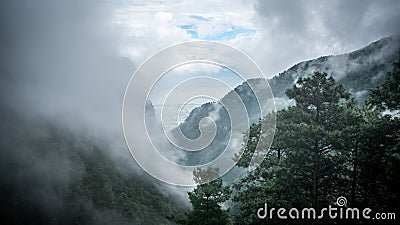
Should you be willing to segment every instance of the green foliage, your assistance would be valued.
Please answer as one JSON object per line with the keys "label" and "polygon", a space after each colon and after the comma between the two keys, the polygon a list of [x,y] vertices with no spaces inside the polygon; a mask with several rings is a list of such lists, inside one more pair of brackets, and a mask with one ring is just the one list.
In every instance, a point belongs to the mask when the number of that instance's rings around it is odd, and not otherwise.
{"label": "green foliage", "polygon": [[[385,82],[370,90],[370,96],[367,102],[369,104],[377,107],[382,110],[400,110],[400,57],[397,61],[393,63],[393,70],[388,75]],[[400,52],[399,55],[400,56]]]}
{"label": "green foliage", "polygon": [[[284,221],[277,219],[260,220],[257,216],[256,211],[267,203],[272,207],[296,208],[311,207],[317,208],[333,205],[337,197],[344,196],[349,200],[348,206],[367,207],[379,210],[396,211],[400,209],[399,173],[400,157],[399,152],[400,126],[398,117],[391,115],[383,116],[378,112],[357,105],[355,99],[351,97],[342,85],[338,84],[330,77],[323,73],[316,72],[310,78],[302,78],[290,89],[286,92],[288,96],[296,101],[296,105],[277,113],[276,133],[272,148],[260,167],[253,170],[233,185],[234,191],[234,200],[240,209],[235,216],[234,224],[280,224],[284,222],[290,224],[304,224],[310,221],[298,220]],[[257,142],[263,133],[260,129],[262,123],[269,123],[267,118],[257,124],[253,124],[249,131],[248,145],[243,149],[244,158],[240,159],[238,165],[244,167],[249,166],[249,157],[255,150]],[[314,223],[326,223],[334,221],[320,220]],[[385,89],[388,93],[394,90]]]}
{"label": "green foliage", "polygon": [[[3,148],[2,156],[6,156],[3,152],[9,152],[9,156],[2,158],[1,199],[2,199],[0,219],[2,224],[158,224],[172,224],[164,217],[177,209],[174,204],[158,191],[147,178],[132,174],[127,174],[118,169],[112,160],[103,151],[87,142],[69,137],[67,134],[54,130],[47,136],[38,138],[26,137],[15,146]],[[22,161],[11,151],[17,147],[20,153],[31,160]],[[6,177],[13,177],[8,181]]]}
{"label": "green foliage", "polygon": [[245,135],[246,139],[244,141],[245,144],[239,153],[235,155],[233,159],[238,163],[236,165],[243,168],[252,167],[259,164],[265,158],[268,153],[266,150],[272,143],[275,132],[275,124],[277,112],[272,112],[267,115],[261,120],[257,123],[253,123],[250,128]]}
{"label": "green foliage", "polygon": [[306,189],[310,191],[311,200],[313,208],[318,208],[319,203],[329,203],[329,196],[321,196],[327,192],[322,190],[329,188],[330,182],[326,179],[330,178],[340,170],[343,163],[343,151],[336,145],[338,136],[343,128],[337,121],[344,112],[344,105],[349,96],[342,85],[336,83],[333,78],[324,73],[315,72],[313,76],[308,78],[300,78],[292,89],[287,90],[288,97],[295,100],[296,105],[280,112],[277,119],[285,122],[280,124],[281,134],[276,137],[277,142],[284,146],[284,150],[287,156],[287,160],[291,166],[292,171],[306,181],[310,186]]}
{"label": "green foliage", "polygon": [[251,125],[247,135],[248,135],[248,139],[244,140],[246,144],[245,143],[244,147],[241,152],[241,155],[237,154],[235,154],[234,160],[237,161],[237,166],[242,167],[249,167],[251,159],[251,158],[257,147],[258,141],[260,140],[261,128],[261,122],[257,122],[259,123],[254,123]]}
{"label": "green foliage", "polygon": [[228,200],[230,196],[230,192],[229,188],[223,185],[221,178],[215,178],[219,176],[219,169],[210,167],[206,169],[196,169],[194,172],[194,181],[199,184],[192,192],[188,192],[189,198],[193,208],[192,210],[180,215],[169,216],[169,219],[181,224],[194,225],[222,225],[229,224],[228,211],[221,208],[221,204]]}

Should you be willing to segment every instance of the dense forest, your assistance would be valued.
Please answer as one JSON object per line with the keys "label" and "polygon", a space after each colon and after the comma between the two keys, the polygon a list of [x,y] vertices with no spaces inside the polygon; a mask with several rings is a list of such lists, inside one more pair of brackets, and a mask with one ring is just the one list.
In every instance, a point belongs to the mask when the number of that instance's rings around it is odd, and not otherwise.
{"label": "dense forest", "polygon": [[[165,217],[178,209],[177,202],[171,201],[172,197],[162,194],[153,181],[146,175],[131,172],[134,168],[126,168],[117,165],[110,155],[106,153],[106,149],[101,149],[84,137],[74,135],[69,132],[41,122],[29,122],[7,109],[1,109],[1,115],[4,120],[1,124],[0,155],[0,195],[1,199],[0,212],[0,224],[127,224],[172,224]],[[130,157],[128,151],[125,156]]]}
{"label": "dense forest", "polygon": [[[224,185],[220,178],[209,183],[200,185],[193,191],[188,193],[193,209],[184,213],[169,215],[169,219],[180,224],[307,224],[370,224],[398,224],[400,212],[400,121],[399,117],[400,103],[400,60],[394,63],[393,69],[382,84],[369,90],[369,98],[362,104],[357,104],[356,100],[344,87],[325,73],[317,72],[305,78],[299,78],[294,86],[286,91],[287,98],[295,100],[295,105],[276,112],[277,120],[275,137],[272,147],[262,164],[231,185]],[[275,216],[260,219],[257,214],[257,210],[263,207],[265,203],[272,207],[295,208],[299,209],[311,207],[317,211],[330,205],[338,207],[363,209],[368,207],[372,210],[370,221],[364,218],[347,220],[339,218],[333,219],[326,215],[320,219],[291,219],[283,220]],[[250,158],[258,143],[265,135],[269,135],[271,129],[269,115],[250,127],[247,142],[243,149],[243,155],[238,161],[238,166],[251,169]],[[210,167],[207,171],[194,171],[195,180],[214,176],[219,171]],[[394,213],[395,219],[388,219],[389,214],[385,215],[387,220],[376,220],[374,213]],[[336,200],[344,197],[345,203]],[[260,129],[267,126],[265,130]]]}

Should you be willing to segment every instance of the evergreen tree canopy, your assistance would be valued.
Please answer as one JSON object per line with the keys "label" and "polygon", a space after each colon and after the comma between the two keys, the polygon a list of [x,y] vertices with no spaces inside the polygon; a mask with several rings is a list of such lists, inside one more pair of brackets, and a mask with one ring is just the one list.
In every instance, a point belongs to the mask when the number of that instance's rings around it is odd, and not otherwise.
{"label": "evergreen tree canopy", "polygon": [[[400,57],[397,61],[393,63],[393,70],[387,75],[390,75],[386,78],[385,82],[370,90],[370,97],[368,100],[369,104],[377,107],[382,110],[400,110]],[[400,52],[399,55],[400,56]]]}

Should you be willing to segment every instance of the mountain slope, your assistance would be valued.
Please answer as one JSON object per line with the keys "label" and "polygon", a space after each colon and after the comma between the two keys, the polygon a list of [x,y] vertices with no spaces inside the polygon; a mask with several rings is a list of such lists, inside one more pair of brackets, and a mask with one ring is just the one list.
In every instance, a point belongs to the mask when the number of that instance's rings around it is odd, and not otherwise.
{"label": "mountain slope", "polygon": [[[165,217],[177,210],[176,205],[156,188],[147,176],[135,174],[121,169],[105,151],[95,146],[93,142],[75,134],[63,130],[58,126],[51,126],[43,121],[29,121],[0,106],[0,115],[5,121],[0,124],[0,224],[171,224]],[[131,157],[127,151],[125,157]]]}
{"label": "mountain slope", "polygon": [[360,100],[366,99],[367,90],[383,82],[387,72],[391,71],[393,62],[397,59],[400,47],[400,35],[380,39],[361,49],[350,53],[333,56],[325,56],[315,59],[298,63],[287,70],[270,79],[269,82],[275,97],[280,98],[285,97],[285,91],[295,83],[299,77],[309,76],[315,71],[325,72],[334,77],[336,81],[343,84],[346,88]]}
{"label": "mountain slope", "polygon": [[[171,131],[175,137],[179,129],[180,129],[185,136],[191,139],[199,138],[200,134],[200,121],[204,118],[208,117],[214,119],[216,126],[216,132],[215,137],[207,147],[200,151],[187,152],[185,153],[186,159],[185,164],[190,166],[194,165],[203,164],[215,159],[225,150],[230,140],[230,137],[235,135],[231,131],[232,126],[228,111],[223,107],[228,105],[232,107],[228,110],[238,111],[241,105],[236,103],[238,102],[237,96],[239,96],[247,110],[247,116],[249,119],[250,124],[258,121],[261,114],[257,100],[249,85],[249,84],[256,88],[263,84],[256,79],[254,80],[250,80],[249,83],[244,83],[228,93],[219,101],[222,103],[210,102],[205,104],[192,110],[184,122],[178,127]],[[236,126],[239,123],[246,123],[245,127],[247,127],[247,120],[245,119],[236,122]],[[238,138],[242,138],[243,133],[241,131]],[[179,138],[176,139],[179,144]]]}
{"label": "mountain slope", "polygon": [[[270,85],[275,98],[276,108],[279,110],[286,107],[291,104],[285,95],[285,91],[293,86],[299,77],[306,77],[312,75],[314,71],[318,71],[325,72],[329,75],[333,76],[338,82],[343,84],[359,101],[363,101],[367,96],[367,90],[383,82],[386,75],[392,68],[392,64],[398,57],[400,45],[400,35],[381,39],[359,50],[346,54],[334,56],[326,56],[311,60],[299,63],[269,80]],[[203,150],[195,153],[190,152],[186,153],[187,157],[186,164],[191,165],[208,162],[219,156],[228,142],[230,133],[226,131],[226,128],[230,129],[230,120],[225,110],[218,110],[218,118],[215,122],[218,129],[215,138],[211,144]],[[259,106],[253,93],[247,83],[250,83],[256,86],[260,81],[256,79],[252,79],[245,82],[226,94],[221,100],[221,102],[228,101],[237,93],[243,101],[248,112],[248,117],[251,123],[257,122],[260,116]],[[200,121],[218,108],[219,103],[207,103],[193,110],[186,119],[177,129],[181,129],[183,134],[187,137],[192,138],[197,138],[200,134],[199,127]]]}

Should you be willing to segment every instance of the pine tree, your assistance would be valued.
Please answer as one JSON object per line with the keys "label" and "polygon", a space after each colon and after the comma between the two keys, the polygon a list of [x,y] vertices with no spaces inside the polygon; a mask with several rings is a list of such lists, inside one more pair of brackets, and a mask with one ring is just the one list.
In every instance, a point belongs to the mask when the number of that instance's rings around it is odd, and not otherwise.
{"label": "pine tree", "polygon": [[[257,217],[256,211],[266,203],[273,206],[287,208],[294,207],[299,208],[311,206],[318,210],[319,206],[333,204],[338,196],[346,196],[349,200],[349,206],[363,208],[367,207],[375,209],[398,212],[400,208],[400,178],[400,121],[399,117],[400,101],[400,59],[384,83],[372,89],[366,106],[359,106],[353,97],[339,84],[326,74],[317,72],[309,78],[300,78],[294,86],[285,93],[289,98],[295,100],[296,104],[277,113],[275,137],[273,144],[260,167],[250,172],[243,178],[234,184],[234,201],[240,210],[235,217],[234,224],[266,224]],[[237,157],[239,167],[251,167],[250,159],[264,132],[261,128],[262,123],[268,123],[265,119],[250,127],[243,152],[242,158]],[[269,219],[268,224],[279,224],[284,221],[276,219]],[[303,221],[294,221],[300,225]],[[330,221],[319,221],[323,223]]]}
{"label": "pine tree", "polygon": [[229,218],[227,210],[222,209],[221,205],[230,198],[230,192],[229,188],[223,185],[222,180],[219,176],[219,169],[210,167],[206,169],[196,169],[194,172],[194,181],[199,184],[192,192],[188,192],[189,198],[193,208],[194,209],[181,215],[170,216],[168,219],[175,221],[179,224],[196,225],[222,225],[229,224]]}
{"label": "pine tree", "polygon": [[400,192],[399,188],[400,182],[400,120],[399,116],[400,104],[400,57],[393,65],[393,69],[388,75],[385,82],[370,90],[370,95],[366,102],[368,107],[373,110],[369,110],[365,117],[365,123],[362,130],[363,150],[360,161],[360,177],[361,183],[359,189],[360,201],[364,206],[384,208],[400,211]]}
{"label": "pine tree", "polygon": [[379,108],[377,109],[384,110],[400,110],[400,51],[399,53],[399,59],[393,63],[393,69],[388,75],[384,83],[370,90],[370,96],[367,102],[370,106],[375,106]]}
{"label": "pine tree", "polygon": [[342,153],[337,144],[337,138],[343,128],[340,123],[336,123],[344,109],[345,102],[349,99],[350,95],[341,84],[337,84],[332,77],[328,77],[326,73],[315,72],[314,75],[308,78],[300,78],[292,89],[285,91],[288,97],[295,100],[296,105],[282,111],[280,119],[285,121],[284,130],[283,135],[276,138],[282,138],[281,142],[286,144],[285,148],[289,159],[294,167],[297,174],[307,180],[311,181],[311,196],[313,208],[318,209],[318,200],[323,200],[330,201],[322,196],[320,197],[321,190],[331,188],[329,185],[331,179],[340,169],[342,162]]}
{"label": "pine tree", "polygon": [[[329,77],[324,73],[315,72],[313,76],[299,79],[295,86],[287,91],[288,97],[295,100],[296,105],[277,113],[275,138],[271,149],[260,167],[250,173],[244,178],[235,184],[235,195],[234,200],[239,206],[240,212],[235,218],[235,224],[262,224],[266,222],[257,218],[256,211],[266,203],[276,206],[288,208],[295,207],[311,207],[318,209],[318,204],[328,205],[336,200],[331,196],[340,196],[346,188],[341,186],[343,182],[342,176],[348,160],[349,154],[343,146],[341,133],[347,125],[347,121],[343,120],[356,104],[350,99],[350,95],[342,85],[336,83],[333,78]],[[250,128],[248,141],[249,145],[244,148],[244,156],[250,155],[246,152],[254,151],[255,145],[263,132],[259,130],[260,124],[255,124]],[[248,156],[240,160],[238,166],[248,166]],[[282,220],[270,219],[269,223],[282,224]]]}

